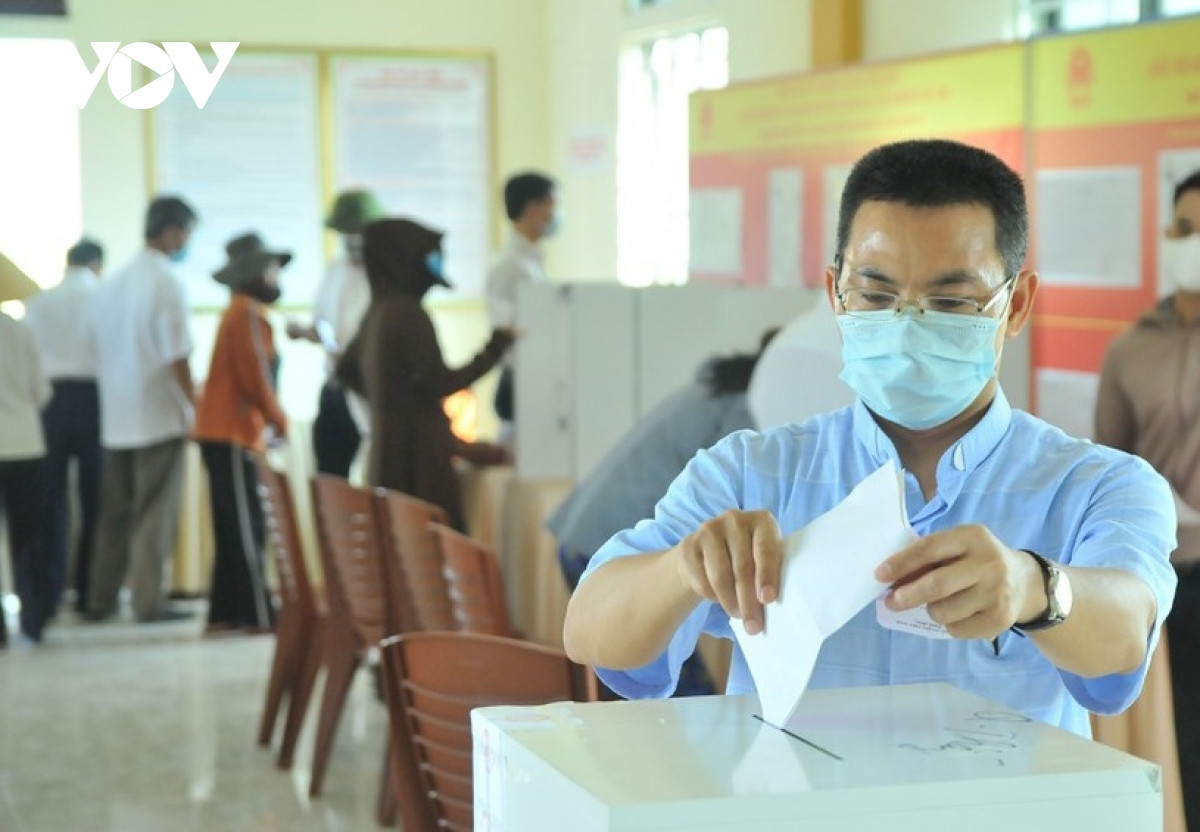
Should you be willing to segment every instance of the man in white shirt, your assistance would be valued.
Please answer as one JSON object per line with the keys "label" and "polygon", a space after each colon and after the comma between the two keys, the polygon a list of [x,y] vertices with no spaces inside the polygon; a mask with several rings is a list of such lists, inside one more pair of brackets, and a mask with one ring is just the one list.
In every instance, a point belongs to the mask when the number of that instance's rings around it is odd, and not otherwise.
{"label": "man in white shirt", "polygon": [[[535,171],[512,176],[506,183],[504,193],[506,212],[512,226],[510,236],[489,270],[486,283],[486,299],[491,328],[515,328],[517,288],[522,282],[545,282],[541,241],[557,233],[559,226],[559,216],[556,210],[556,185],[550,177]],[[495,412],[502,422],[501,443],[511,439],[515,414],[515,394],[511,358],[506,358],[494,400]]]}
{"label": "man in white shirt", "polygon": [[326,227],[340,233],[344,254],[330,262],[315,299],[312,326],[288,324],[288,337],[304,339],[322,345],[327,353],[327,377],[321,391],[317,416],[313,426],[313,442],[318,472],[347,478],[367,427],[366,409],[333,378],[336,359],[357,333],[371,298],[362,256],[363,245],[362,230],[368,223],[383,216],[382,207],[370,192],[363,190],[348,190],[339,194],[326,221]]}
{"label": "man in white shirt", "polygon": [[192,348],[184,288],[172,266],[183,257],[196,217],[194,210],[178,197],[155,198],[147,210],[144,251],[94,291],[91,324],[95,342],[105,456],[99,525],[90,579],[87,618],[100,621],[117,613],[120,586],[129,572],[134,616],[141,622],[185,617],[166,608],[163,590],[164,563],[177,540],[185,444],[191,428],[194,398],[189,359]]}
{"label": "man in white shirt", "polygon": [[[42,495],[41,480],[45,448],[39,411],[50,395],[50,388],[41,370],[37,349],[32,335],[25,325],[0,312],[0,414],[0,511],[7,519],[9,543],[17,592],[21,602],[20,624],[22,632],[35,643],[40,641],[44,625],[53,614],[49,563],[45,551],[42,521],[44,514],[39,504]],[[7,643],[7,629],[0,609],[0,647]]]}
{"label": "man in white shirt", "polygon": [[84,238],[68,251],[66,272],[60,284],[27,301],[25,320],[37,343],[44,374],[50,381],[54,392],[42,415],[46,446],[45,498],[47,546],[53,584],[52,609],[57,609],[67,584],[68,544],[70,536],[70,517],[68,491],[69,468],[72,460],[76,463],[79,515],[79,528],[73,571],[76,610],[85,612],[99,498],[101,463],[99,396],[96,380],[95,352],[90,335],[89,315],[92,295],[103,268],[103,248],[95,242]]}

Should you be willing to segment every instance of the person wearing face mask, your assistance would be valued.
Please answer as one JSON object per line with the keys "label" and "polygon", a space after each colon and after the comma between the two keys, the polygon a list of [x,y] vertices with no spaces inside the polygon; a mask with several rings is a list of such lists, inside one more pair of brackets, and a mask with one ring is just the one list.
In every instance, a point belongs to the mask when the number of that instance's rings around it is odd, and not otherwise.
{"label": "person wearing face mask", "polygon": [[151,201],[145,220],[145,247],[132,261],[94,290],[89,318],[90,336],[95,349],[104,459],[99,516],[85,618],[94,621],[106,620],[117,613],[120,587],[129,572],[134,617],[143,623],[187,617],[166,607],[163,589],[164,563],[173,550],[178,535],[185,446],[192,422],[194,394],[189,359],[192,347],[185,289],[173,267],[186,257],[187,247],[197,216],[193,208],[179,197],[165,196]]}
{"label": "person wearing face mask", "polygon": [[[510,235],[488,271],[485,294],[491,326],[511,328],[515,326],[517,293],[520,284],[526,282],[544,282],[546,277],[543,267],[542,241],[558,233],[560,222],[555,183],[550,177],[534,171],[511,176],[504,188],[505,209],[512,226]],[[495,412],[501,421],[501,441],[506,444],[512,438],[515,415],[515,393],[512,360],[506,360],[498,383],[494,401]]]}
{"label": "person wearing face mask", "polygon": [[269,631],[273,625],[274,612],[264,570],[264,522],[259,497],[254,455],[264,453],[269,431],[273,438],[287,437],[287,420],[275,393],[279,361],[266,308],[280,298],[279,272],[291,259],[291,253],[268,250],[258,234],[247,234],[231,240],[226,247],[228,262],[212,276],[231,290],[231,300],[219,323],[208,374],[199,403],[193,437],[199,444],[208,475],[215,549],[209,596],[207,633]]}
{"label": "person wearing face mask", "polygon": [[[733,434],[693,459],[656,507],[654,517],[616,535],[595,555],[570,602],[563,633],[567,652],[575,661],[596,666],[604,683],[627,698],[666,696],[702,631],[732,639],[730,620],[739,617],[750,634],[762,631],[765,606],[777,601],[784,539],[840,503],[858,484],[889,461],[903,469],[907,514],[919,540],[888,557],[870,577],[889,586],[885,604],[895,611],[924,607],[952,638],[933,639],[881,627],[872,604],[823,642],[809,687],[830,688],[944,681],[1076,734],[1089,735],[1088,712],[1119,713],[1136,699],[1176,582],[1168,557],[1175,544],[1170,489],[1148,464],[1133,456],[1076,439],[1009,405],[996,379],[1005,339],[1021,332],[1031,313],[1039,277],[1024,267],[1028,225],[1023,183],[1003,162],[985,151],[950,141],[922,140],[879,146],[855,164],[841,198],[836,259],[825,274],[828,301],[841,332],[845,382],[858,394],[854,405],[797,424]],[[727,691],[734,694],[754,691],[745,659],[735,645]]]}
{"label": "person wearing face mask", "polygon": [[358,333],[338,361],[337,376],[342,383],[368,400],[373,434],[368,449],[367,480],[372,485],[405,493],[445,508],[453,528],[465,531],[461,493],[452,458],[459,456],[477,464],[498,464],[508,460],[502,448],[484,443],[464,443],[454,436],[442,402],[449,395],[468,386],[496,366],[515,339],[510,329],[496,328],[484,348],[464,367],[448,368],[441,353],[432,319],[421,305],[424,297],[433,286],[450,287],[443,268],[441,234],[408,219],[384,219],[369,224],[364,231],[364,262],[371,289],[371,304]]}
{"label": "person wearing face mask", "polygon": [[327,378],[321,390],[316,418],[313,424],[313,447],[318,472],[347,478],[363,438],[369,427],[365,405],[349,397],[333,376],[338,355],[356,334],[370,302],[370,291],[363,266],[362,247],[362,232],[367,223],[382,216],[382,209],[374,194],[364,190],[347,190],[338,195],[324,225],[341,236],[342,253],[329,264],[316,296],[312,324],[287,323],[287,334],[294,339],[304,339],[323,347],[327,355]]}
{"label": "person wearing face mask", "polygon": [[1200,218],[1200,170],[1180,182],[1173,192],[1173,219],[1162,245],[1162,270],[1173,291],[1110,345],[1102,369],[1095,415],[1095,441],[1143,457],[1170,482],[1179,514],[1178,547],[1172,556],[1179,583],[1172,612],[1166,621],[1179,762],[1185,812],[1191,828],[1200,828],[1200,525],[1188,517],[1200,511]]}

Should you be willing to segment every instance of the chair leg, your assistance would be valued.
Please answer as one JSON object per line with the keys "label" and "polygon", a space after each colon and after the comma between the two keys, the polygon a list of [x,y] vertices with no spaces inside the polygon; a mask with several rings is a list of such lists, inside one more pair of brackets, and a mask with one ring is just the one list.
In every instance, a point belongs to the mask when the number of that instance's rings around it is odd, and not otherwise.
{"label": "chair leg", "polygon": [[398,805],[397,798],[393,784],[393,757],[389,739],[384,751],[384,760],[377,812],[377,820],[380,827],[389,828],[395,826],[398,815]]}
{"label": "chair leg", "polygon": [[331,754],[338,724],[355,672],[361,664],[361,653],[356,635],[347,621],[330,620],[329,627],[328,649],[326,653],[326,676],[317,731],[311,776],[309,794],[313,797],[319,796]]}
{"label": "chair leg", "polygon": [[282,699],[286,693],[290,698],[294,693],[296,678],[299,668],[299,644],[297,623],[290,616],[280,621],[275,635],[276,644],[258,736],[258,745],[264,747],[269,745],[275,728]]}
{"label": "chair leg", "polygon": [[296,680],[290,695],[283,736],[277,760],[277,767],[282,770],[290,769],[293,762],[295,749],[298,742],[318,673],[324,661],[325,645],[325,622],[319,618],[302,628],[297,640],[299,654],[297,661]]}

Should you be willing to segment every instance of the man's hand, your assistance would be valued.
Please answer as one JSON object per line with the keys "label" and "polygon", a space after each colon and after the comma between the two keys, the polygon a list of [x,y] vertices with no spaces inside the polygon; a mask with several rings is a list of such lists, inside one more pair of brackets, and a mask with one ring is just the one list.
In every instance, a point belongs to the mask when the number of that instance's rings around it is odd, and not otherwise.
{"label": "man's hand", "polygon": [[764,621],[763,606],[777,600],[783,552],[781,534],[775,518],[768,512],[731,510],[705,523],[674,548],[678,572],[685,585],[700,598],[719,603],[731,618],[741,619],[748,633],[755,634],[762,630]]}
{"label": "man's hand", "polygon": [[285,327],[285,331],[288,337],[293,340],[304,340],[316,343],[320,341],[314,327],[310,325],[306,325],[294,320],[287,320]]}
{"label": "man's hand", "polygon": [[977,638],[993,639],[1019,621],[1030,621],[1043,613],[1048,605],[1041,569],[1029,554],[1006,547],[984,526],[968,525],[924,537],[886,560],[876,571],[876,580],[893,585],[885,603],[893,610],[902,611],[926,605],[931,618],[944,626],[953,637],[966,639]]}
{"label": "man's hand", "polygon": [[476,442],[472,443],[462,443],[459,450],[459,455],[475,466],[483,467],[507,465],[511,463],[511,455],[505,447],[496,444],[485,442]]}

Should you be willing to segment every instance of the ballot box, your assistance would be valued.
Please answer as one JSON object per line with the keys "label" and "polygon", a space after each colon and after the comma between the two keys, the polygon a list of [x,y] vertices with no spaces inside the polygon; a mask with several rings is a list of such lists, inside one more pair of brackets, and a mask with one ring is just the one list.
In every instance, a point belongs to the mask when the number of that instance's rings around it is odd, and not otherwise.
{"label": "ballot box", "polygon": [[1162,798],[1158,766],[1049,726],[943,683],[809,692],[787,732],[760,722],[754,696],[483,708],[472,712],[476,830],[483,832],[705,830],[833,832],[963,830],[970,832],[1135,832],[1162,830]]}

